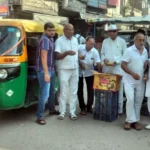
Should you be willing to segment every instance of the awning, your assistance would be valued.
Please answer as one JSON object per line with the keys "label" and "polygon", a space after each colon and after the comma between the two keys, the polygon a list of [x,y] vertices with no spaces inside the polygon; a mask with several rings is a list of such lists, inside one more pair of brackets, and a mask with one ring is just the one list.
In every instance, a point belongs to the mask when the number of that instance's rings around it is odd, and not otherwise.
{"label": "awning", "polygon": [[67,17],[56,16],[48,15],[43,14],[33,13],[33,19],[39,21],[49,22],[50,21],[55,23],[62,24],[63,25],[68,23],[69,21]]}
{"label": "awning", "polygon": [[90,20],[92,18],[102,18],[107,17],[103,14],[93,14],[89,12],[90,13],[83,13],[85,14],[81,13],[80,14],[80,18],[85,20],[86,21]]}
{"label": "awning", "polygon": [[120,23],[126,24],[124,23],[129,24],[149,24],[150,22],[150,15],[146,15],[148,16],[143,16],[131,17],[117,18],[99,18],[101,17],[97,18],[92,18],[88,19],[88,22],[98,23],[96,22],[105,23],[118,23],[122,24]]}

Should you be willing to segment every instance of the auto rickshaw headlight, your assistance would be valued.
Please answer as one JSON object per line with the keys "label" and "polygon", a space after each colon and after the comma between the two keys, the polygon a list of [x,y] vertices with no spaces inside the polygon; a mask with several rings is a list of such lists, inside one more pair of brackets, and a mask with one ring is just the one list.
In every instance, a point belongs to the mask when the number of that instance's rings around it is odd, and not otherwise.
{"label": "auto rickshaw headlight", "polygon": [[6,69],[0,69],[0,79],[4,79],[7,78],[8,74],[8,73]]}

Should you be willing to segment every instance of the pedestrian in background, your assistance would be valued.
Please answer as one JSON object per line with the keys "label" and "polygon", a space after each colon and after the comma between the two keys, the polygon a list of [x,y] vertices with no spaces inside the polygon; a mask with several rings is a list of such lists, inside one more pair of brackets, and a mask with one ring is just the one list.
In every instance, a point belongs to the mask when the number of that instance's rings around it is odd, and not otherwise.
{"label": "pedestrian in background", "polygon": [[75,35],[75,36],[77,39],[79,45],[84,44],[85,44],[85,38],[81,35],[81,31],[79,30],[78,29]]}

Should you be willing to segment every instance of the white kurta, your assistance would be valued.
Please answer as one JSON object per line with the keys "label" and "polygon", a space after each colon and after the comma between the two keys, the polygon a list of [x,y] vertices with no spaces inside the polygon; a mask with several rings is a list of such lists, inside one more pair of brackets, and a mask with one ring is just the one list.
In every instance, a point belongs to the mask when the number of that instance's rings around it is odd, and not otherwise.
{"label": "white kurta", "polygon": [[[103,62],[103,72],[106,73],[117,74],[122,75],[121,63],[124,52],[126,50],[127,46],[125,40],[119,37],[118,37],[114,40],[113,40],[110,38],[105,39],[102,45],[101,56],[101,58]],[[119,94],[119,105],[118,112],[121,113],[123,112],[123,83],[121,82]],[[115,62],[117,63],[116,66],[105,66],[104,61],[106,59],[111,62]]]}
{"label": "white kurta", "polygon": [[117,64],[116,66],[112,67],[103,65],[103,72],[108,73],[110,73],[122,75],[121,66],[120,67],[122,59],[125,49],[126,51],[127,46],[125,40],[119,37],[117,37],[116,40],[113,40],[110,38],[105,39],[102,45],[101,56],[102,61],[104,62],[104,59],[106,59],[111,62],[116,62]]}

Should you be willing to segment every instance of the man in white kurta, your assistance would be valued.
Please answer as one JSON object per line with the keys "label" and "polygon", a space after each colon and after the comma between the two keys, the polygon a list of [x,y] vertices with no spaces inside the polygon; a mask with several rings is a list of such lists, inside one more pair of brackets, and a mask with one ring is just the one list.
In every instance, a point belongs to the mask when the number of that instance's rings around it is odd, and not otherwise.
{"label": "man in white kurta", "polygon": [[[60,89],[59,106],[60,116],[59,114],[58,119],[63,120],[66,112],[66,101],[68,97],[69,97],[70,107],[70,116],[72,120],[76,120],[77,118],[76,113],[75,115],[76,109],[77,96],[78,82],[78,75],[79,77],[78,70],[78,43],[76,38],[74,37],[73,36],[74,32],[74,28],[71,24],[67,24],[64,28],[64,35],[57,39],[55,46],[55,51],[57,62],[58,75],[60,80]],[[68,88],[69,90],[69,96],[67,94]]]}
{"label": "man in white kurta", "polygon": [[121,66],[124,71],[123,74],[123,80],[125,89],[125,93],[127,98],[126,109],[126,116],[127,114],[126,122],[124,125],[124,129],[129,130],[130,130],[132,126],[134,128],[137,130],[141,130],[141,125],[139,124],[140,118],[140,112],[144,96],[145,88],[145,83],[143,79],[144,75],[144,65],[147,59],[148,59],[148,55],[147,51],[144,46],[144,42],[145,38],[143,34],[141,33],[136,33],[134,40],[134,42],[135,44],[127,49],[124,54],[122,61],[122,65]]}
{"label": "man in white kurta", "polygon": [[[104,63],[103,66],[103,72],[106,73],[122,75],[121,64],[123,54],[127,47],[125,40],[117,36],[118,34],[118,30],[116,25],[112,24],[111,24],[108,29],[108,32],[109,38],[105,39],[102,44],[101,54],[101,58]],[[119,94],[118,111],[119,114],[122,114],[123,112],[123,83],[121,82]],[[112,63],[111,65],[108,63]]]}

